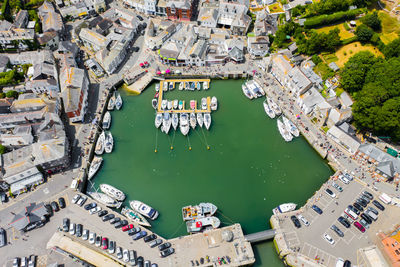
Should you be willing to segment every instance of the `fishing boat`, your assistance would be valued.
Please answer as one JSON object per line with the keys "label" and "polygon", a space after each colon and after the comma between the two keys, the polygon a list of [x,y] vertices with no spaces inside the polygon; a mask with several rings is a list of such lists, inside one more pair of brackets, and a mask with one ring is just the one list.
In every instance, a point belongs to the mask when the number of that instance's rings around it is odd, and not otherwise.
{"label": "fishing boat", "polygon": [[159,215],[158,211],[140,201],[136,200],[134,200],[129,202],[132,209],[138,212],[146,217],[152,219],[150,220],[155,220]]}
{"label": "fishing boat", "polygon": [[118,201],[124,201],[126,197],[124,193],[120,190],[116,188],[115,187],[108,184],[100,184],[100,190],[107,195]]}
{"label": "fishing boat", "polygon": [[197,122],[201,128],[202,127],[203,127],[204,118],[203,117],[202,113],[197,113]]}
{"label": "fishing boat", "polygon": [[275,114],[274,112],[269,106],[266,100],[263,103],[264,109],[266,113],[271,119],[275,118]]}
{"label": "fishing boat", "polygon": [[100,167],[103,161],[103,159],[102,157],[94,156],[94,157],[90,165],[89,171],[88,174],[88,179],[90,180],[96,174]]}
{"label": "fishing boat", "polygon": [[195,128],[197,123],[196,118],[196,116],[194,112],[190,114],[190,125],[194,130]]}
{"label": "fishing boat", "polygon": [[163,91],[167,91],[168,89],[168,82],[164,81],[163,84]]}
{"label": "fishing boat", "polygon": [[155,110],[156,108],[157,110],[158,100],[154,98],[153,100],[152,98],[152,106]]}
{"label": "fishing boat", "polygon": [[214,95],[211,100],[211,110],[215,110],[213,111],[217,110],[218,106],[218,102],[216,97]]}
{"label": "fishing boat", "polygon": [[158,82],[155,86],[156,93],[157,92],[159,92],[160,86],[160,85]]}
{"label": "fishing boat", "polygon": [[283,120],[284,123],[286,127],[290,132],[293,136],[298,137],[299,135],[299,131],[298,129],[293,122],[288,119],[284,116],[282,116]]}
{"label": "fishing boat", "polygon": [[105,132],[103,131],[99,136],[96,143],[95,152],[98,155],[102,155],[104,153],[105,143]]}
{"label": "fishing boat", "polygon": [[169,89],[171,92],[174,88],[174,82],[169,82]]}
{"label": "fishing boat", "polygon": [[173,105],[172,102],[173,101],[167,101],[167,109],[170,110],[171,110]]}
{"label": "fishing boat", "polygon": [[204,116],[204,124],[207,130],[209,130],[209,128],[211,124],[211,117],[210,113],[205,113]]}
{"label": "fishing boat", "polygon": [[177,110],[176,109],[178,108],[178,104],[179,102],[176,98],[173,102],[173,109]]}
{"label": "fishing boat", "polygon": [[178,90],[179,89],[181,92],[184,88],[184,86],[183,82],[180,82]]}
{"label": "fishing boat", "polygon": [[267,97],[266,98],[267,102],[269,106],[274,112],[276,116],[282,115],[281,114],[282,112],[280,108],[272,99],[273,98]]}
{"label": "fishing boat", "polygon": [[108,207],[117,208],[118,208],[121,206],[122,202],[119,202],[111,197],[103,193],[97,192],[87,192],[87,194],[95,200]]}
{"label": "fishing boat", "polygon": [[188,221],[187,220],[186,225],[188,233],[196,233],[201,232],[205,230],[211,229],[215,229],[219,227],[220,225],[220,221],[217,217],[211,216],[213,217],[206,217]]}
{"label": "fishing boat", "polygon": [[172,123],[171,117],[169,113],[164,113],[163,120],[163,122],[162,131],[164,131],[167,135],[169,131]]}
{"label": "fishing boat", "polygon": [[217,206],[211,203],[200,203],[200,204],[193,206],[192,205],[186,206],[182,208],[182,213],[183,219],[184,221],[193,220],[199,218],[207,217],[209,216],[213,216],[217,210]]}
{"label": "fishing boat", "polygon": [[108,111],[107,111],[104,116],[102,126],[103,129],[106,130],[110,128],[111,120],[111,113]]}
{"label": "fishing boat", "polygon": [[155,119],[155,127],[158,128],[159,128],[162,123],[163,119],[162,113],[157,113]]}
{"label": "fishing boat", "polygon": [[277,121],[278,129],[281,135],[286,142],[290,142],[291,141],[293,137],[290,133],[286,128],[283,122],[279,119]]}
{"label": "fishing boat", "polygon": [[178,106],[179,110],[182,110],[183,108],[183,102],[184,101],[180,100]]}
{"label": "fishing boat", "polygon": [[138,212],[131,209],[127,207],[123,207],[121,211],[121,214],[125,216],[127,219],[132,221],[133,222],[146,227],[151,227],[150,223],[145,219],[145,217]]}
{"label": "fishing boat", "polygon": [[112,96],[110,98],[107,106],[107,110],[111,111],[114,110],[115,106],[116,97],[115,96],[115,91]]}
{"label": "fishing boat", "polygon": [[182,113],[180,116],[180,123],[179,121],[180,126],[180,130],[183,135],[187,135],[189,131],[189,121],[188,114],[186,113]]}
{"label": "fishing boat", "polygon": [[106,134],[105,139],[105,151],[106,153],[110,153],[112,152],[114,143],[112,135],[110,131],[109,130]]}
{"label": "fishing boat", "polygon": [[194,100],[190,100],[190,108],[194,110],[196,107],[196,101]]}
{"label": "fishing boat", "polygon": [[275,215],[279,215],[277,214],[289,212],[295,210],[297,206],[297,204],[293,203],[285,203],[283,204],[282,204],[272,210],[274,214]]}
{"label": "fishing boat", "polygon": [[178,113],[173,113],[172,116],[172,126],[174,129],[175,130],[176,130],[179,123],[179,118]]}
{"label": "fishing boat", "polygon": [[208,82],[206,81],[204,82],[203,83],[203,88],[204,90],[208,90],[209,89]]}
{"label": "fishing boat", "polygon": [[164,111],[167,107],[167,103],[168,101],[164,99],[164,101],[163,99],[161,103],[161,107]]}
{"label": "fishing boat", "polygon": [[253,99],[253,95],[251,94],[249,90],[245,84],[242,84],[242,90],[245,96],[250,99]]}
{"label": "fishing boat", "polygon": [[117,95],[116,99],[115,104],[116,109],[119,110],[122,108],[123,102],[122,98],[120,94],[120,93],[117,92],[116,95]]}
{"label": "fishing boat", "polygon": [[201,99],[201,106],[202,110],[207,110],[207,100],[205,97]]}
{"label": "fishing boat", "polygon": [[197,82],[197,90],[201,90],[201,83],[199,82]]}

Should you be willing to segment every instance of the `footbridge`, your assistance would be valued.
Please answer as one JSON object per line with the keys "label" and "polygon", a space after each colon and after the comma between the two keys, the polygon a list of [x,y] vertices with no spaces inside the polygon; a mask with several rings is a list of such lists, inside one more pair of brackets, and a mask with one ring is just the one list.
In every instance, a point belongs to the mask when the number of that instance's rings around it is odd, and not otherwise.
{"label": "footbridge", "polygon": [[245,239],[251,243],[255,243],[269,240],[274,238],[276,231],[275,229],[271,229],[263,231],[262,231],[255,233],[249,234],[245,236]]}

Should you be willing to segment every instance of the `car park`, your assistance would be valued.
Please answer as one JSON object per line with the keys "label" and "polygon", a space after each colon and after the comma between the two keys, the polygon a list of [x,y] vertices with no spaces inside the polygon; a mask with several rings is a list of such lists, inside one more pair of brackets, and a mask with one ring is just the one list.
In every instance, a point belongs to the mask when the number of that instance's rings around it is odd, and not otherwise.
{"label": "car park", "polygon": [[350,181],[344,176],[343,175],[339,175],[339,180],[343,182],[345,184],[349,184]]}
{"label": "car park", "polygon": [[2,247],[6,245],[7,243],[6,233],[5,229],[1,228],[0,229],[0,247]]}
{"label": "car park", "polygon": [[301,226],[300,222],[295,215],[292,215],[290,218],[295,226],[296,228],[300,228]]}
{"label": "car park", "polygon": [[353,223],[355,227],[363,233],[365,232],[365,228],[357,221],[356,221]]}
{"label": "car park", "polygon": [[129,224],[127,225],[122,227],[122,231],[125,232],[133,228],[135,226],[133,224]]}
{"label": "car park", "polygon": [[367,211],[370,211],[376,215],[380,214],[379,213],[376,209],[370,206],[367,208]]}
{"label": "car park", "polygon": [[123,252],[123,261],[125,262],[129,262],[129,251],[126,249],[124,249]]}
{"label": "car park", "polygon": [[76,229],[76,235],[77,237],[81,237],[82,235],[83,228],[82,224],[77,224]]}
{"label": "car park", "polygon": [[66,207],[66,205],[65,201],[63,197],[61,197],[58,199],[59,207],[62,209]]}
{"label": "car park", "polygon": [[174,248],[170,248],[172,247],[168,248],[160,252],[160,256],[162,257],[166,257],[174,253],[175,249],[174,251]]}
{"label": "car park", "polygon": [[84,206],[85,211],[86,210],[90,210],[98,205],[94,202],[93,202],[91,203],[90,203]]}
{"label": "car park", "polygon": [[146,243],[151,241],[157,238],[157,235],[153,234],[152,234],[150,235],[149,235],[145,237],[144,238],[144,242],[146,242]]}
{"label": "car park", "polygon": [[108,214],[103,217],[102,218],[103,222],[110,220],[116,217],[115,216],[114,214]]}
{"label": "car park", "polygon": [[108,253],[112,254],[115,253],[115,249],[116,245],[115,241],[109,241],[108,252]]}
{"label": "car park", "polygon": [[137,263],[137,254],[135,250],[130,250],[129,253],[130,262],[131,266],[135,266]]}
{"label": "car park", "polygon": [[323,212],[318,206],[314,205],[312,205],[312,209],[316,212],[321,215]]}
{"label": "car park", "polygon": [[89,236],[89,230],[88,229],[84,229],[83,231],[82,238],[84,240],[88,240]]}
{"label": "car park", "polygon": [[366,197],[370,199],[371,200],[373,200],[373,196],[370,192],[366,191],[365,190],[362,194]]}
{"label": "car park", "polygon": [[309,226],[310,224],[306,218],[302,215],[300,215],[302,214],[298,215],[298,219],[302,222],[304,222],[302,223],[306,226]]}
{"label": "car park", "polygon": [[94,244],[96,239],[96,233],[94,232],[90,232],[89,235],[89,242],[90,244]]}
{"label": "car park", "polygon": [[58,212],[59,211],[59,207],[57,203],[58,202],[52,201],[51,204],[50,204],[54,212]]}
{"label": "car park", "polygon": [[336,195],[333,191],[328,188],[326,190],[325,188],[325,193],[331,197],[334,198],[336,197]]}
{"label": "car park", "polygon": [[152,241],[149,243],[149,245],[152,249],[153,248],[159,245],[163,242],[161,239],[156,239]]}
{"label": "car park", "polygon": [[81,196],[77,203],[77,205],[81,206],[85,205],[84,204],[87,200],[88,199],[87,196]]}
{"label": "car park", "polygon": [[81,198],[79,194],[77,194],[72,198],[71,202],[74,204],[77,204],[78,200]]}
{"label": "car park", "polygon": [[334,239],[328,234],[326,233],[325,232],[323,236],[326,241],[332,245],[336,244],[335,243]]}
{"label": "car park", "polygon": [[110,220],[110,224],[114,224],[122,220],[118,217],[114,217],[114,218]]}
{"label": "car park", "polygon": [[64,218],[63,221],[63,230],[64,232],[68,232],[69,230],[70,225],[70,221],[69,218]]}
{"label": "car park", "polygon": [[356,202],[352,205],[360,212],[362,212],[364,210],[363,206]]}
{"label": "car park", "polygon": [[37,259],[36,255],[30,255],[28,265],[28,267],[35,267],[36,265],[36,257]]}
{"label": "car park", "polygon": [[379,201],[375,200],[374,200],[372,201],[373,205],[374,205],[379,209],[382,211],[386,209],[384,207]]}
{"label": "car park", "polygon": [[350,226],[350,225],[349,221],[345,218],[341,216],[338,218],[338,220],[341,224],[347,228],[351,227]]}
{"label": "car park", "polygon": [[332,182],[332,187],[334,187],[337,191],[342,192],[343,190],[343,188],[333,181]]}
{"label": "car park", "polygon": [[147,232],[145,231],[141,231],[137,233],[133,236],[133,240],[137,240],[142,238],[146,236],[147,234]]}
{"label": "car park", "polygon": [[158,246],[159,251],[165,250],[166,249],[172,246],[171,245],[169,242],[166,242]]}
{"label": "car park", "polygon": [[369,229],[369,225],[368,222],[366,222],[363,218],[362,220],[361,218],[360,223],[365,229]]}
{"label": "car park", "polygon": [[74,235],[75,233],[76,228],[76,224],[75,223],[71,223],[70,226],[69,230],[69,234]]}
{"label": "car park", "polygon": [[99,206],[93,208],[88,212],[93,215],[94,214],[100,211],[101,211],[101,207],[97,207]]}
{"label": "car park", "polygon": [[98,217],[102,217],[108,214],[108,211],[106,210],[100,210],[102,211],[98,212]]}
{"label": "car park", "polygon": [[102,239],[102,249],[104,250],[108,249],[108,245],[109,241],[108,243],[108,238],[104,237]]}
{"label": "car park", "polygon": [[97,236],[96,239],[95,245],[98,247],[100,247],[101,246],[102,238],[101,236]]}
{"label": "car park", "polygon": [[361,216],[361,218],[365,220],[368,224],[372,224],[372,218],[368,215],[365,213],[363,213],[359,216]]}
{"label": "car park", "polygon": [[121,247],[117,247],[116,252],[116,253],[118,259],[122,259],[122,248]]}
{"label": "car park", "polygon": [[343,237],[344,235],[344,233],[335,225],[333,225],[329,228],[332,230],[340,237]]}

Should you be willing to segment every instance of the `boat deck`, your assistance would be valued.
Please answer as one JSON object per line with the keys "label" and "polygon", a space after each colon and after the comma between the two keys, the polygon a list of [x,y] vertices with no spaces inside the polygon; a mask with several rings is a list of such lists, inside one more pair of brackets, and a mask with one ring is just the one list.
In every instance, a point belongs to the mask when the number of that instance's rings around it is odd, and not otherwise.
{"label": "boat deck", "polygon": [[[196,103],[196,108],[194,109],[186,109],[178,110],[180,109],[174,110],[163,110],[161,107],[164,92],[163,88],[164,82],[174,82],[175,84],[175,91],[177,88],[177,83],[184,82],[208,82],[208,86],[210,87],[210,79],[171,79],[163,81],[160,82],[160,86],[158,100],[157,112],[160,113],[194,113],[192,112],[199,113],[211,113],[211,97],[207,97],[207,109],[205,110],[201,109],[197,109],[197,100]],[[183,101],[183,105],[185,108],[185,101]],[[197,91],[197,89],[194,90]]]}

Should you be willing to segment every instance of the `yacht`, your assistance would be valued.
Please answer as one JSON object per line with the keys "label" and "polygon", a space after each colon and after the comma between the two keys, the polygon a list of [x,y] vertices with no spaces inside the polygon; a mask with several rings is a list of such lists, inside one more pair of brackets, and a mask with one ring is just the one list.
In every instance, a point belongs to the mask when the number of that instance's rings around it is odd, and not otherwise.
{"label": "yacht", "polygon": [[208,90],[209,89],[208,82],[206,81],[204,82],[203,83],[203,88],[204,90]]}
{"label": "yacht", "polygon": [[207,110],[207,100],[205,97],[201,99],[201,106],[202,110]]}
{"label": "yacht", "polygon": [[184,85],[183,82],[180,82],[179,86],[179,90],[182,91],[184,89]]}
{"label": "yacht", "polygon": [[156,83],[155,88],[156,92],[159,92],[160,86],[160,84],[158,83]]}
{"label": "yacht", "polygon": [[190,100],[190,107],[193,111],[196,107],[196,101],[194,100]]}
{"label": "yacht", "polygon": [[284,116],[282,116],[283,120],[284,123],[286,127],[290,132],[293,136],[298,137],[299,135],[299,131],[298,129],[293,122],[288,119]]}
{"label": "yacht", "polygon": [[110,153],[112,152],[114,143],[113,138],[111,132],[108,131],[106,134],[105,141],[105,151],[106,153]]}
{"label": "yacht", "polygon": [[153,100],[152,98],[152,107],[155,109],[157,109],[158,101],[155,97]]}
{"label": "yacht", "polygon": [[184,82],[184,89],[187,90],[189,89],[189,82]]}
{"label": "yacht", "polygon": [[155,119],[155,124],[156,128],[159,128],[161,126],[163,119],[162,113],[157,113]]}
{"label": "yacht", "polygon": [[177,110],[176,109],[178,108],[178,104],[179,102],[176,98],[173,102],[173,109]]}
{"label": "yacht", "polygon": [[282,115],[281,114],[282,112],[280,108],[272,99],[273,98],[267,97],[266,98],[267,102],[269,106],[274,112],[276,116]]}
{"label": "yacht", "polygon": [[115,106],[116,97],[115,96],[115,91],[112,96],[110,98],[108,103],[107,110],[111,111],[114,110]]}
{"label": "yacht", "polygon": [[210,113],[205,113],[204,116],[204,124],[207,130],[209,130],[209,128],[211,124],[211,117]]}
{"label": "yacht", "polygon": [[292,139],[293,138],[289,131],[287,130],[283,122],[279,119],[277,121],[278,128],[281,135],[284,139],[286,142],[290,142]]}
{"label": "yacht", "polygon": [[163,120],[163,122],[162,131],[164,131],[167,135],[169,131],[172,123],[171,117],[169,113],[164,113]]}
{"label": "yacht", "polygon": [[117,208],[118,208],[121,206],[121,202],[116,201],[116,200],[109,196],[103,193],[97,192],[87,192],[87,194],[95,200],[108,207]]}
{"label": "yacht", "polygon": [[274,112],[269,106],[266,100],[263,103],[264,109],[266,113],[271,119],[275,118],[275,114]]}
{"label": "yacht", "polygon": [[276,215],[281,214],[279,213],[284,213],[292,211],[296,209],[297,205],[298,204],[292,203],[284,203],[273,209],[273,214]]}
{"label": "yacht", "polygon": [[116,99],[115,104],[116,109],[119,110],[122,108],[123,102],[122,98],[120,94],[120,93],[117,92],[116,95],[117,95]]}
{"label": "yacht", "polygon": [[180,100],[178,106],[179,110],[182,110],[183,108],[183,102],[184,101]]}
{"label": "yacht", "polygon": [[94,156],[94,157],[90,165],[89,171],[88,174],[88,179],[90,180],[96,174],[100,167],[103,161],[103,159],[102,157]]}
{"label": "yacht", "polygon": [[256,88],[257,88],[258,94],[261,94],[261,96],[264,96],[265,94],[264,90],[262,88],[259,84],[259,83],[253,80],[253,82]]}
{"label": "yacht", "polygon": [[163,91],[167,91],[168,89],[168,82],[164,81],[163,84]]}
{"label": "yacht", "polygon": [[174,129],[175,130],[177,129],[179,122],[179,118],[178,113],[173,113],[172,116],[172,126]]}
{"label": "yacht", "polygon": [[197,82],[197,90],[201,90],[201,83],[199,82]]}
{"label": "yacht", "polygon": [[217,217],[211,216],[213,217],[206,217],[188,221],[187,220],[186,225],[188,233],[196,233],[201,232],[205,230],[211,229],[215,229],[219,227],[221,222],[220,221]]}
{"label": "yacht", "polygon": [[217,99],[214,95],[211,100],[211,110],[213,110],[213,111],[217,110],[218,106],[218,104]]}
{"label": "yacht", "polygon": [[200,203],[200,204],[193,206],[192,205],[186,206],[182,208],[182,212],[183,220],[186,221],[204,217],[213,216],[217,210],[217,206],[211,203]]}
{"label": "yacht", "polygon": [[104,130],[108,130],[110,128],[111,120],[111,113],[108,111],[107,111],[104,116],[103,120],[102,127]]}
{"label": "yacht", "polygon": [[204,117],[203,119],[203,114],[201,113],[197,113],[197,122],[201,128],[202,126],[203,128]]}
{"label": "yacht", "polygon": [[167,101],[167,109],[170,110],[171,110],[173,105],[172,102],[173,101]]}
{"label": "yacht", "polygon": [[179,121],[180,126],[180,130],[183,135],[187,135],[189,131],[189,121],[188,114],[186,113],[182,113],[180,116],[180,123]]}
{"label": "yacht", "polygon": [[171,91],[175,88],[174,83],[175,82],[169,82],[169,90]]}
{"label": "yacht", "polygon": [[105,132],[103,131],[99,136],[96,143],[95,152],[98,155],[102,155],[104,153],[105,143]]}
{"label": "yacht", "polygon": [[195,90],[195,82],[191,82],[190,85],[190,90],[193,91]]}
{"label": "yacht", "polygon": [[163,99],[161,103],[161,107],[164,111],[167,107],[167,103],[168,101],[164,99],[164,101]]}
{"label": "yacht", "polygon": [[124,193],[120,190],[108,184],[100,184],[100,189],[102,192],[116,200],[121,202],[124,201],[126,197]]}
{"label": "yacht", "polygon": [[152,220],[156,220],[159,215],[158,211],[140,201],[136,200],[134,200],[129,202],[132,209],[138,212],[146,217],[151,219]]}
{"label": "yacht", "polygon": [[194,112],[190,114],[190,125],[194,130],[195,128],[197,123],[196,120],[196,115]]}
{"label": "yacht", "polygon": [[147,227],[151,227],[150,223],[145,219],[145,217],[138,212],[131,209],[127,207],[123,207],[121,211],[122,216],[123,215],[129,220],[143,226]]}
{"label": "yacht", "polygon": [[242,84],[242,90],[245,96],[250,99],[253,99],[253,95],[251,94],[249,90],[245,84]]}

